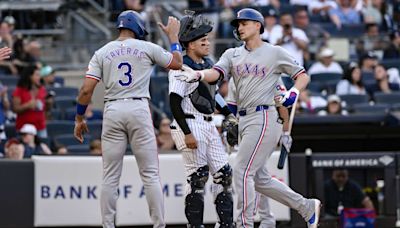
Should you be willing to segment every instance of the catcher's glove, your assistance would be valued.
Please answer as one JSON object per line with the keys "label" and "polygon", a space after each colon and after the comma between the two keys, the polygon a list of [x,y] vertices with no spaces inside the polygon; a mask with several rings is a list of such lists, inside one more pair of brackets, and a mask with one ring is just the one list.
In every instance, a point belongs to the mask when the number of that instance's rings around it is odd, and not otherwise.
{"label": "catcher's glove", "polygon": [[236,117],[235,117],[231,114],[226,117],[223,122],[222,125],[223,130],[227,132],[227,136],[226,134],[228,144],[233,147],[234,146],[238,144],[238,121]]}

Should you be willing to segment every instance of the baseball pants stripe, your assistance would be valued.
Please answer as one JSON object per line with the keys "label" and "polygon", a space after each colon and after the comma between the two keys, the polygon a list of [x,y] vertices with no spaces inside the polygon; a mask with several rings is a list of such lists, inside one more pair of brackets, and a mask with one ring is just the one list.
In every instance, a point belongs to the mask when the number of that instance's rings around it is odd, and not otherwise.
{"label": "baseball pants stripe", "polygon": [[255,156],[262,141],[264,137],[264,135],[268,125],[268,115],[266,111],[263,111],[263,119],[264,117],[262,131],[255,148],[253,151],[250,159],[247,166],[246,165],[245,173],[243,179],[243,197],[244,201],[243,202],[243,208],[241,216],[242,218],[242,223],[244,227],[246,227],[246,223],[245,214],[247,206],[247,183],[248,173],[253,162]]}

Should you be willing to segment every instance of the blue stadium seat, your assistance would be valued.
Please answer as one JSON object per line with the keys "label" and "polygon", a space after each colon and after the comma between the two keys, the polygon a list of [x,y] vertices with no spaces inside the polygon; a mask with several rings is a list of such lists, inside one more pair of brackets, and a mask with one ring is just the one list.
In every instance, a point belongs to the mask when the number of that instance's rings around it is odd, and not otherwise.
{"label": "blue stadium seat", "polygon": [[50,137],[54,137],[58,135],[67,134],[72,134],[74,130],[74,123],[73,121],[57,120],[47,121],[47,128],[48,134]]}
{"label": "blue stadium seat", "polygon": [[356,104],[368,104],[369,100],[369,99],[368,95],[360,95],[351,94],[347,95],[340,95],[341,100],[345,102],[347,107],[352,107]]}
{"label": "blue stadium seat", "polygon": [[0,77],[0,82],[4,85],[9,87],[11,86],[15,87],[16,86],[19,79],[19,77],[13,76],[2,76],[4,77]]}
{"label": "blue stadium seat", "polygon": [[75,108],[77,102],[76,101],[76,97],[74,96],[60,96],[56,95],[56,97],[54,99],[55,105],[57,109],[62,110],[66,110],[70,108]]}
{"label": "blue stadium seat", "polygon": [[381,92],[375,92],[374,95],[374,99],[376,103],[381,104],[392,104],[399,103],[400,101],[400,92],[393,92],[389,94],[388,94]]}
{"label": "blue stadium seat", "polygon": [[391,105],[391,109],[394,111],[400,111],[400,100],[399,102]]}
{"label": "blue stadium seat", "polygon": [[5,133],[8,139],[9,138],[16,137],[17,135],[17,133],[15,123],[8,123],[6,124],[5,125]]}
{"label": "blue stadium seat", "polygon": [[353,106],[353,110],[355,113],[372,114],[385,114],[389,112],[390,110],[390,105],[388,104],[377,104],[373,105],[365,104],[356,104]]}
{"label": "blue stadium seat", "polygon": [[60,97],[64,96],[75,97],[78,95],[78,89],[73,87],[58,87],[60,88],[54,87],[52,87],[47,89],[52,90],[56,93],[56,97]]}
{"label": "blue stadium seat", "polygon": [[385,59],[381,61],[381,63],[386,69],[393,68],[398,68],[396,69],[400,70],[400,59]]}
{"label": "blue stadium seat", "polygon": [[320,89],[322,90],[326,90],[328,93],[329,94],[334,94],[336,90],[336,86],[338,82],[342,79],[343,75],[342,74],[334,73],[321,73],[317,74],[314,74],[310,75],[311,79],[310,85],[312,83],[317,83],[320,85]]}
{"label": "blue stadium seat", "polygon": [[102,121],[100,120],[94,120],[92,121],[88,121],[87,124],[88,127],[90,132],[89,132],[92,137],[92,139],[99,139],[101,138],[102,126]]}
{"label": "blue stadium seat", "polygon": [[[75,145],[81,145],[81,143],[76,139],[72,133],[70,134],[64,134],[53,137],[54,145],[62,145],[66,146]],[[92,138],[91,135],[85,134],[83,144],[89,144]]]}
{"label": "blue stadium seat", "polygon": [[72,145],[66,146],[69,154],[75,155],[73,154],[82,155],[90,154],[90,149],[89,144],[81,144],[79,145]]}
{"label": "blue stadium seat", "polygon": [[64,78],[59,76],[55,76],[55,83],[57,83],[63,86],[64,86]]}

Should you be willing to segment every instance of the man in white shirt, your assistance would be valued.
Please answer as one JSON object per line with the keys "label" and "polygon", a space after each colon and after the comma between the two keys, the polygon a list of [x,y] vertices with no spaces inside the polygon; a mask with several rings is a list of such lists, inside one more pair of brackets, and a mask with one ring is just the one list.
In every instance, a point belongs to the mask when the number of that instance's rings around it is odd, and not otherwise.
{"label": "man in white shirt", "polygon": [[270,43],[273,44],[282,46],[285,49],[293,56],[300,66],[304,65],[303,55],[303,51],[307,50],[307,46],[309,42],[309,40],[307,36],[303,30],[293,27],[293,19],[291,14],[287,13],[283,13],[280,17],[280,27],[275,29],[273,33],[270,36]]}
{"label": "man in white shirt", "polygon": [[343,72],[342,66],[333,60],[334,55],[334,51],[333,50],[328,48],[323,48],[319,55],[319,61],[313,64],[308,71],[308,75],[323,73],[335,73],[342,74]]}
{"label": "man in white shirt", "polygon": [[271,34],[275,33],[276,29],[280,29],[281,25],[277,24],[277,19],[278,15],[277,11],[273,8],[269,8],[264,11],[266,12],[262,12],[264,17],[264,24],[265,22],[264,32],[265,33],[261,34],[262,40],[265,41],[270,42],[270,40]]}
{"label": "man in white shirt", "polygon": [[330,9],[336,9],[337,7],[337,5],[335,1],[329,0],[311,0],[308,4],[308,9],[310,13],[310,14],[317,15],[322,15],[320,16],[325,17],[327,16]]}

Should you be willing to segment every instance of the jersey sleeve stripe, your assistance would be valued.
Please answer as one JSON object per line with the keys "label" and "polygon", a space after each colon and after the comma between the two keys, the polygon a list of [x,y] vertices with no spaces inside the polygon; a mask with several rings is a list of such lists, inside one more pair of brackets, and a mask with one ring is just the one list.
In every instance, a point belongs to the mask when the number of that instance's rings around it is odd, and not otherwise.
{"label": "jersey sleeve stripe", "polygon": [[88,74],[87,73],[85,77],[88,78],[94,79],[98,81],[102,80],[100,79],[102,78],[92,75]]}
{"label": "jersey sleeve stripe", "polygon": [[214,65],[213,68],[219,72],[225,77],[227,75],[223,68],[220,67],[216,65]]}
{"label": "jersey sleeve stripe", "polygon": [[304,71],[306,70],[302,69],[301,70],[292,76],[290,77],[294,80],[296,80],[299,75],[306,72]]}
{"label": "jersey sleeve stripe", "polygon": [[173,54],[172,53],[170,59],[168,63],[165,67],[166,68],[168,68],[172,62],[173,58]]}

